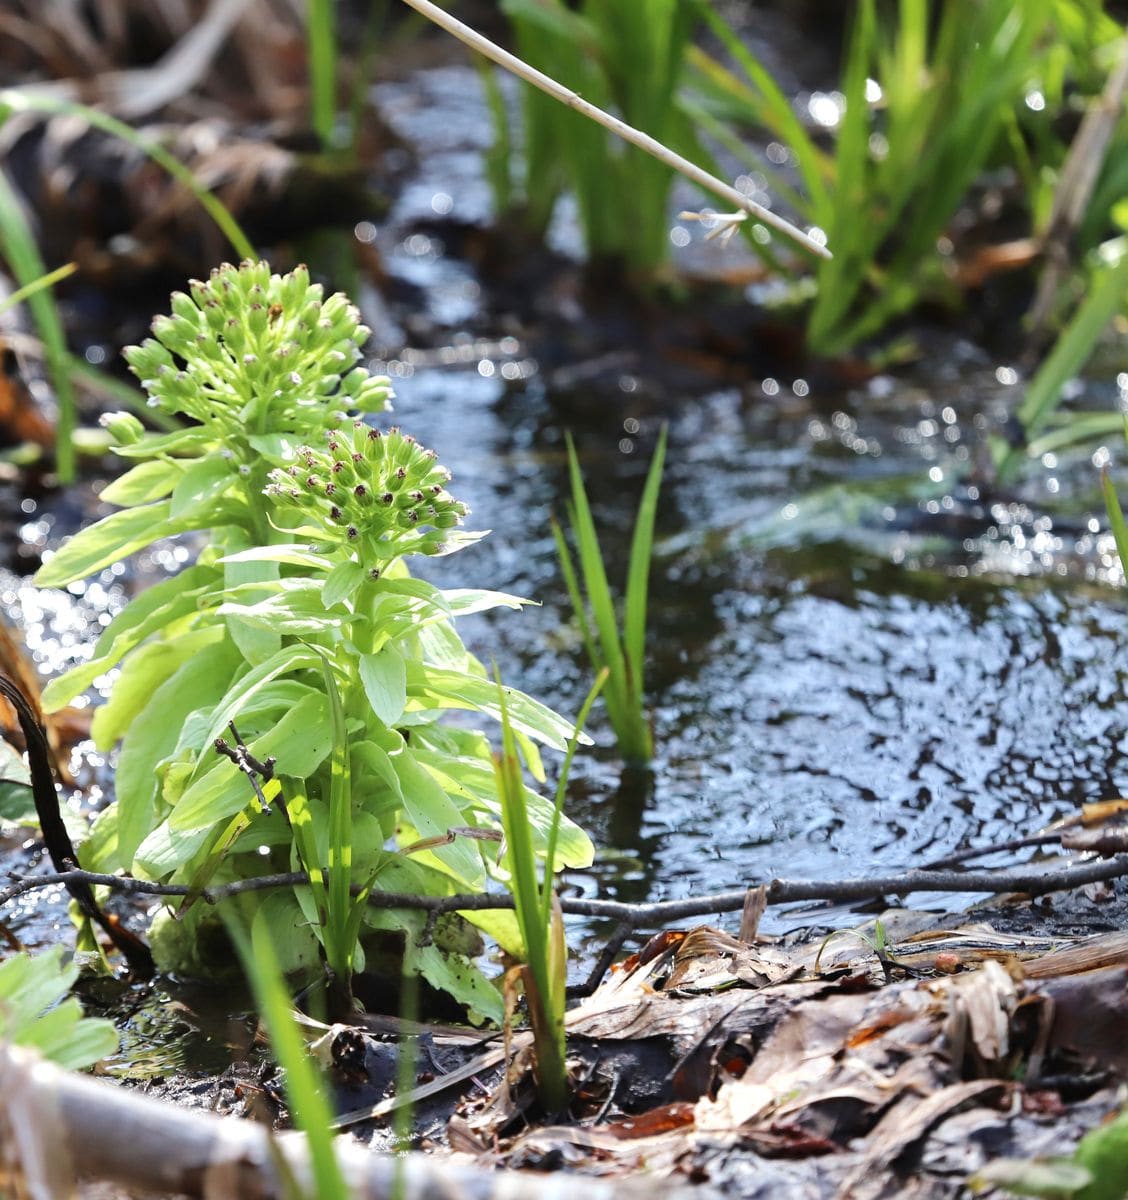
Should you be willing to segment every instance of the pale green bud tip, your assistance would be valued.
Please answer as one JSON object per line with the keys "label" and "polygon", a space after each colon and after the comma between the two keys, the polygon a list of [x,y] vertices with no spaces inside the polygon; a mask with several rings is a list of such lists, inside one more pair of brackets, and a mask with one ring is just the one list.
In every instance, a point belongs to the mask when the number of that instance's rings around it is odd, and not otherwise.
{"label": "pale green bud tip", "polygon": [[110,434],[117,446],[123,446],[133,444],[139,441],[144,433],[144,427],[140,421],[134,414],[127,412],[115,412],[102,415],[99,422]]}

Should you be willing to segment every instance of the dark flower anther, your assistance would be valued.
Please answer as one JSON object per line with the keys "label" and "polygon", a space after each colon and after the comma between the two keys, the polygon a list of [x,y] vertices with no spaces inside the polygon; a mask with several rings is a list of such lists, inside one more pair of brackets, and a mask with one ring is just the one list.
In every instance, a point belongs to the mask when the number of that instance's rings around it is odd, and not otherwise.
{"label": "dark flower anther", "polygon": [[356,540],[359,536],[359,531],[357,527],[350,525],[347,530],[347,535],[350,540]]}
{"label": "dark flower anther", "polygon": [[393,493],[389,492],[385,492],[381,498],[382,502],[386,505],[391,505],[394,501],[395,498]]}
{"label": "dark flower anther", "polygon": [[354,489],[354,495],[358,498],[364,498],[367,494],[367,488],[362,484],[358,484]]}
{"label": "dark flower anther", "polygon": [[331,519],[335,521],[340,519],[341,515],[341,511],[339,507],[334,505],[329,510]]}

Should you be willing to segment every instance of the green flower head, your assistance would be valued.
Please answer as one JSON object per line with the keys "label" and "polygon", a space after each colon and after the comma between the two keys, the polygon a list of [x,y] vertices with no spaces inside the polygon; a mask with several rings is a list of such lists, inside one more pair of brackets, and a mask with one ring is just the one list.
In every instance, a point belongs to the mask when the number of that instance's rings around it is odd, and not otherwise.
{"label": "green flower head", "polygon": [[299,509],[305,518],[313,518],[333,542],[355,548],[362,563],[380,564],[409,553],[436,554],[446,551],[448,532],[461,524],[470,509],[445,491],[451,473],[436,462],[435,451],[422,448],[414,438],[395,427],[383,433],[359,420],[327,431],[325,449],[299,446],[296,463],[271,471],[265,494],[281,504]]}
{"label": "green flower head", "polygon": [[125,358],[149,395],[149,404],[170,413],[178,413],[219,430],[283,433],[306,437],[340,419],[341,410],[381,411],[389,406],[390,382],[356,365],[369,332],[361,323],[357,309],[339,292],[324,300],[322,287],[312,282],[304,265],[285,275],[272,274],[266,263],[244,262],[237,268],[227,263],[212,272],[207,282],[190,281],[190,294],[174,293],[171,300],[172,314],[154,319],[153,337],[125,350]]}

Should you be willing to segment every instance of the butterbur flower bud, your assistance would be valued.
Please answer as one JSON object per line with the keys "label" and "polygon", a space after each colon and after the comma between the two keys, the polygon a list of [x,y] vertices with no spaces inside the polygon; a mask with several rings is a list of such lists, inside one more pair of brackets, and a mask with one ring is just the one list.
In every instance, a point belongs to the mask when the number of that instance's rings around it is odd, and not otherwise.
{"label": "butterbur flower bud", "polygon": [[115,412],[102,415],[99,422],[110,434],[117,446],[131,445],[141,440],[144,433],[144,427],[140,421],[134,414],[126,412]]}
{"label": "butterbur flower bud", "polygon": [[[387,562],[409,553],[436,553],[434,547],[443,542],[444,531],[458,526],[469,509],[452,498],[443,486],[450,474],[436,462],[435,455],[396,428],[382,434],[360,421],[349,421],[328,432],[324,451],[302,445],[298,453],[306,469],[301,473],[309,485],[302,502],[308,516],[321,518],[329,537],[346,546],[360,545],[362,561]],[[271,474],[272,483],[287,475],[277,467]]]}

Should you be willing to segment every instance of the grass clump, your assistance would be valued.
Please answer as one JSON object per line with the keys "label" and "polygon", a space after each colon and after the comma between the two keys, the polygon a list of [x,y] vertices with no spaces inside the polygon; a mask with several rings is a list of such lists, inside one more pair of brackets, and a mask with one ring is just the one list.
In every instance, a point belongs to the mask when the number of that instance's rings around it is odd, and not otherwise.
{"label": "grass clump", "polygon": [[651,462],[636,517],[629,556],[621,631],[602,553],[576,452],[570,435],[567,442],[572,499],[567,512],[579,559],[580,573],[561,529],[554,521],[553,532],[566,586],[593,670],[609,672],[603,696],[621,756],[631,765],[646,765],[653,757],[653,739],[645,708],[645,641],[649,578],[656,512],[667,443],[667,428],[663,427]]}

